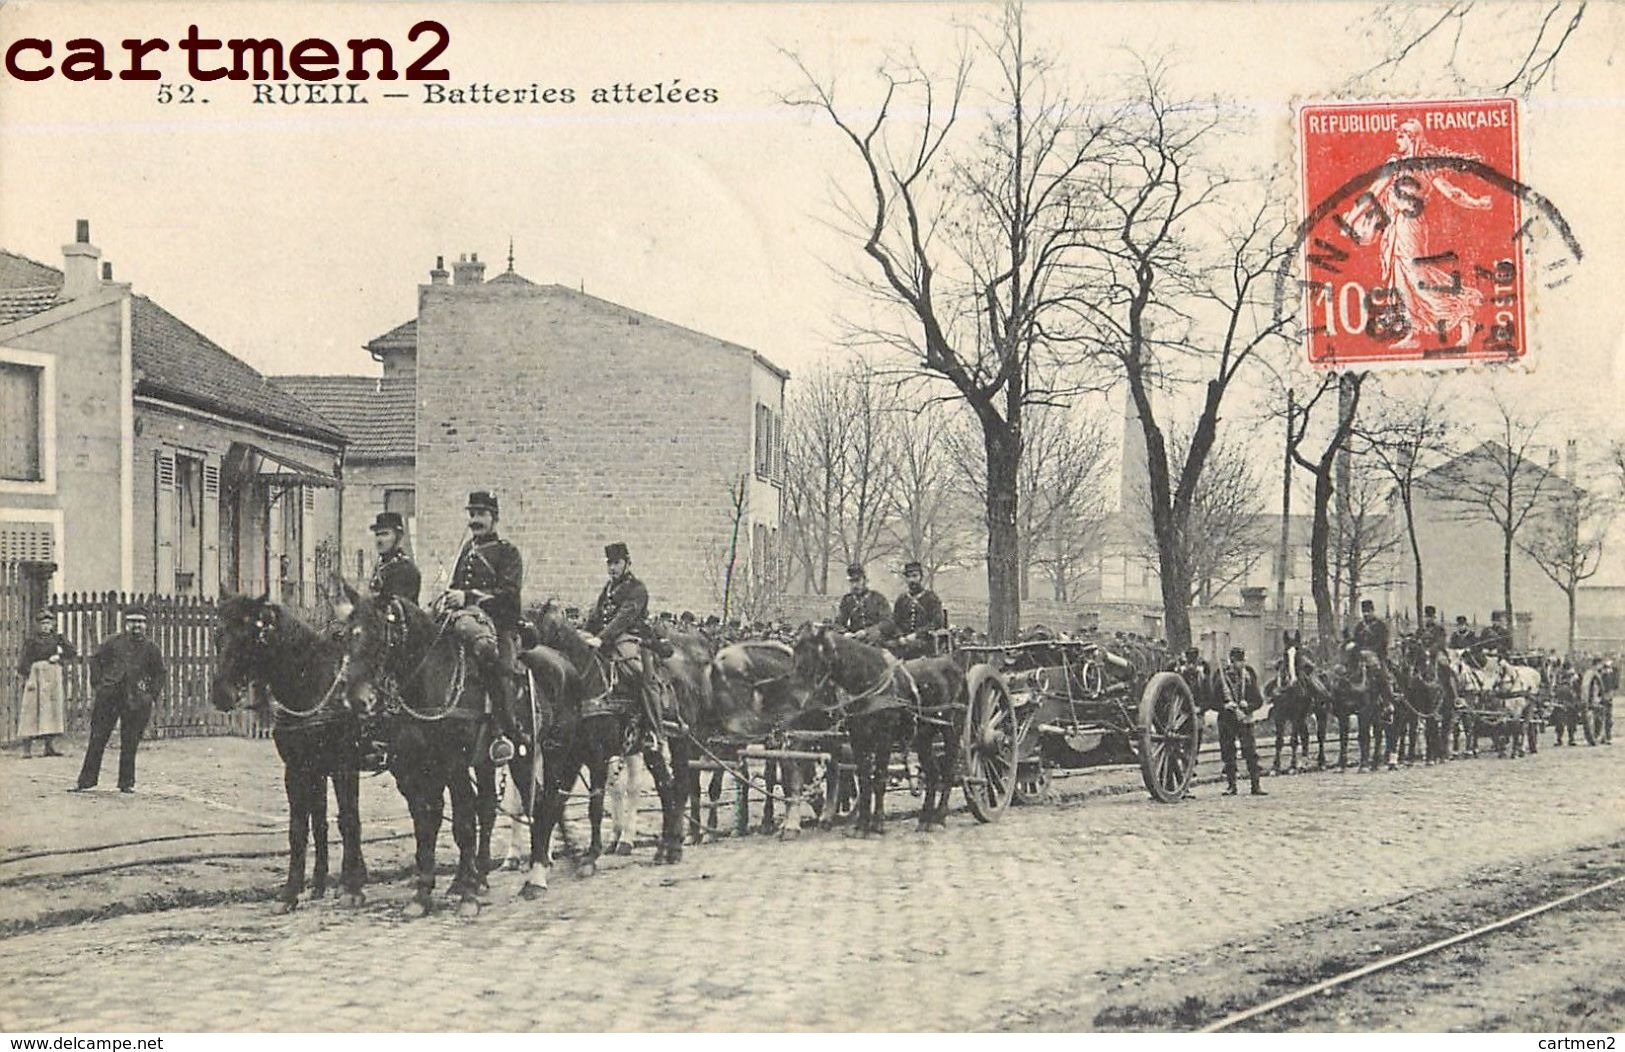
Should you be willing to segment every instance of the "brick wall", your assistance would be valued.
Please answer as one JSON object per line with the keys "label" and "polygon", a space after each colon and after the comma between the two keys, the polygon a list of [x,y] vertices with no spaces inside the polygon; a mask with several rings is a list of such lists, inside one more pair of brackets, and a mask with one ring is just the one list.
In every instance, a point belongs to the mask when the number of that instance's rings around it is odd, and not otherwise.
{"label": "brick wall", "polygon": [[[517,544],[526,559],[526,602],[556,594],[570,604],[588,604],[604,581],[603,544],[624,539],[632,549],[636,571],[648,584],[654,609],[715,610],[730,530],[729,481],[752,476],[753,378],[763,368],[749,351],[559,286],[491,283],[419,287],[417,455],[419,559],[428,580],[440,564],[449,568],[465,535],[464,499],[472,488],[496,491],[504,507],[499,531]],[[776,503],[753,499],[741,529],[740,552],[748,552],[752,514],[778,513]]]}

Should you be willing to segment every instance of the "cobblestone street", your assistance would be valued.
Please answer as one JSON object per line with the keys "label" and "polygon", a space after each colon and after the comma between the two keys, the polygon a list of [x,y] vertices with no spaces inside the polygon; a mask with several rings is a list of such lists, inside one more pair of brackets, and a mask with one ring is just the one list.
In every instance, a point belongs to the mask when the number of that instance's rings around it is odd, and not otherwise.
{"label": "cobblestone street", "polygon": [[278,918],[262,903],[139,914],[19,935],[0,942],[0,1027],[9,1030],[977,1029],[1041,1025],[1046,1011],[1110,997],[1113,973],[1319,917],[1328,919],[1469,878],[1476,870],[1625,838],[1625,790],[1615,749],[1543,747],[1538,755],[1513,762],[1489,759],[1372,775],[1334,774],[1270,779],[1268,798],[1222,798],[1211,784],[1183,806],[1157,806],[1137,792],[1016,809],[988,827],[956,813],[945,836],[921,836],[899,821],[880,842],[812,832],[798,842],[729,841],[692,850],[678,869],[652,866],[647,849],[578,881],[561,862],[545,901],[520,903],[517,874],[493,873],[492,905],[472,922],[446,912],[415,922],[400,917],[406,884],[374,885],[368,906],[353,912],[323,901]]}

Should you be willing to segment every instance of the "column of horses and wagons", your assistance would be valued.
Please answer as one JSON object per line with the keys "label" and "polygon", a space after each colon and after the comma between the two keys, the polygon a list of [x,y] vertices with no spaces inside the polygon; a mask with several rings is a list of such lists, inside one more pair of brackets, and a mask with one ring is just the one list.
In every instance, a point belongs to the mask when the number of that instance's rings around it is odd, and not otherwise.
{"label": "column of horses and wagons", "polygon": [[[270,707],[290,805],[290,861],[277,908],[292,910],[305,892],[307,833],[317,849],[310,894],[324,895],[328,880],[325,815],[328,782],[333,784],[343,845],[338,884],[344,904],[364,902],[358,786],[361,771],[390,772],[410,809],[416,846],[412,916],[433,910],[438,835],[448,794],[457,865],[447,893],[464,915],[476,914],[489,889],[493,836],[502,809],[499,770],[514,788],[510,817],[529,830],[528,868],[519,896],[531,900],[544,894],[566,799],[584,780],[592,839],[574,860],[577,875],[591,875],[604,851],[601,831],[612,761],[639,759],[652,775],[662,811],[655,863],[682,861],[687,820],[698,826],[697,767],[730,772],[743,784],[785,809],[784,836],[797,835],[807,807],[827,829],[842,815],[856,837],[885,833],[887,791],[900,776],[921,798],[917,829],[941,833],[956,786],[976,822],[997,822],[1013,800],[1040,801],[1057,769],[1136,763],[1151,798],[1169,804],[1191,796],[1207,711],[1216,713],[1227,794],[1236,794],[1239,752],[1255,795],[1264,795],[1252,724],[1267,715],[1277,725],[1275,771],[1289,745],[1291,772],[1309,761],[1311,719],[1318,729],[1317,767],[1325,768],[1327,727],[1340,727],[1339,769],[1348,767],[1351,724],[1358,726],[1358,771],[1474,754],[1484,733],[1506,757],[1534,751],[1543,721],[1594,744],[1610,741],[1614,669],[1510,654],[1510,632],[1498,621],[1478,636],[1462,620],[1448,637],[1429,609],[1421,627],[1393,644],[1368,600],[1339,660],[1317,669],[1298,632],[1287,632],[1272,674],[1262,682],[1238,646],[1211,669],[1195,647],[1173,655],[1160,640],[1065,638],[1039,626],[1014,643],[985,644],[954,630],[916,562],[904,567],[908,587],[891,606],[855,564],[833,619],[739,640],[648,614],[649,595],[623,542],[606,546],[607,582],[584,620],[552,598],[522,617],[523,556],[498,533],[499,499],[481,490],[468,500],[470,528],[445,592],[420,606],[421,575],[401,547],[403,522],[388,512],[372,523],[380,554],[372,579],[359,589],[346,582],[333,625],[314,626],[267,597],[229,596],[219,606],[214,705]],[[804,799],[822,769],[822,794]]]}

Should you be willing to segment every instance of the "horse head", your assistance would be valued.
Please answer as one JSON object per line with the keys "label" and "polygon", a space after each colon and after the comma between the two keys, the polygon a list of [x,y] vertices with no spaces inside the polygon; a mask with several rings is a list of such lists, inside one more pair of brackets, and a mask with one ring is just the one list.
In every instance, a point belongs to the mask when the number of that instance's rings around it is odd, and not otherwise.
{"label": "horse head", "polygon": [[1291,632],[1283,632],[1283,649],[1278,664],[1277,684],[1279,689],[1284,691],[1296,685],[1299,679],[1298,668],[1298,656],[1302,638]]}
{"label": "horse head", "polygon": [[373,713],[377,702],[377,685],[399,664],[399,655],[419,632],[415,631],[429,621],[429,615],[408,600],[398,597],[383,598],[359,593],[346,582],[342,586],[348,611],[344,624],[344,653],[340,676],[350,701],[364,712]]}
{"label": "horse head", "polygon": [[265,595],[257,598],[245,595],[231,595],[220,601],[218,609],[219,623],[215,639],[216,654],[210,689],[211,704],[219,711],[228,711],[236,706],[241,693],[247,684],[263,676],[266,660],[277,638],[286,612]]}
{"label": "horse head", "polygon": [[813,682],[827,681],[833,674],[838,661],[837,634],[833,627],[825,623],[806,622],[798,629],[791,645],[793,670]]}

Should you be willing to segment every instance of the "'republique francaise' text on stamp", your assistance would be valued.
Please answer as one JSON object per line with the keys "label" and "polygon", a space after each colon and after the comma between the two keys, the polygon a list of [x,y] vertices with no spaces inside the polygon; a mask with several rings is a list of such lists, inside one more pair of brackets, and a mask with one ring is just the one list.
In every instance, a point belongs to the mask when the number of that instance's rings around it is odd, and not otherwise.
{"label": "'republique francaise' text on stamp", "polygon": [[1306,219],[1302,237],[1301,282],[1305,299],[1303,324],[1310,363],[1322,367],[1354,368],[1376,365],[1446,366],[1482,362],[1522,362],[1526,353],[1522,200],[1518,191],[1518,116],[1515,99],[1305,104],[1297,114]]}

